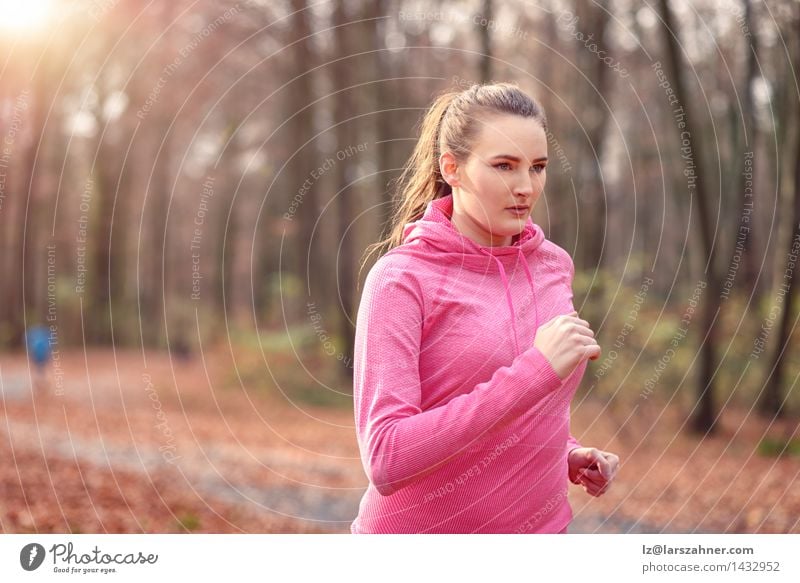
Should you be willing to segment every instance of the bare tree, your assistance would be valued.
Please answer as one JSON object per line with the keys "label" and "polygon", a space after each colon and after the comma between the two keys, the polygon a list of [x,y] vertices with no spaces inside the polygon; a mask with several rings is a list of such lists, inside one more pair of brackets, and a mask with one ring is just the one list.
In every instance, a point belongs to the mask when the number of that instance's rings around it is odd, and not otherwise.
{"label": "bare tree", "polygon": [[[356,258],[352,220],[356,214],[354,200],[356,193],[356,186],[350,183],[347,163],[341,162],[335,166],[335,189],[337,216],[337,252],[336,287],[339,301],[338,336],[342,340],[344,358],[340,361],[344,366],[343,371],[345,378],[352,374],[347,365],[351,362],[354,352],[354,332],[352,323],[355,319],[355,264]],[[334,76],[333,85],[335,89],[333,106],[337,153],[345,151],[355,143],[360,125],[355,118],[354,103],[358,89],[354,88],[356,43],[359,29],[365,29],[362,42],[371,43],[374,38],[370,33],[376,26],[368,21],[360,25],[349,24],[349,17],[342,2],[337,4],[334,14],[336,62],[330,69]],[[374,56],[369,63],[374,66],[375,62]]]}
{"label": "bare tree", "polygon": [[[737,117],[736,130],[737,156],[731,165],[738,170],[741,166],[743,160],[752,155],[757,146],[758,130],[756,122],[754,93],[756,81],[759,75],[758,70],[758,30],[755,25],[752,0],[743,0],[745,24],[749,33],[745,36],[747,51],[741,117]],[[735,253],[740,253],[738,277],[751,288],[743,290],[749,295],[753,293],[753,304],[758,305],[760,286],[756,284],[758,273],[757,257],[753,251],[753,235],[754,221],[750,221],[745,229],[735,229],[732,244]],[[741,198],[739,206],[741,216],[752,211],[753,203],[752,188],[748,196],[746,189],[746,174],[740,170],[735,172],[735,190]]]}
{"label": "bare tree", "polygon": [[[784,414],[785,395],[783,387],[787,354],[790,348],[791,336],[797,325],[799,319],[795,314],[797,287],[795,283],[794,269],[786,268],[780,284],[785,291],[783,307],[777,339],[771,359],[770,374],[767,379],[765,389],[758,406],[762,412],[770,415],[779,416]],[[800,135],[797,135],[795,145],[792,226],[788,246],[788,255],[796,256],[800,247]],[[800,6],[795,5],[794,34],[787,35],[791,40],[794,56],[789,63],[789,67],[800,63],[800,14]],[[800,108],[796,108],[796,119],[800,119]]]}
{"label": "bare tree", "polygon": [[480,64],[480,78],[482,83],[487,83],[491,81],[492,77],[492,63],[493,59],[491,33],[490,29],[493,18],[493,4],[492,0],[482,0],[481,7],[481,12],[478,16],[478,21],[477,26],[480,42],[481,51]]}
{"label": "bare tree", "polygon": [[[583,105],[581,120],[586,136],[580,140],[578,167],[579,173],[578,193],[582,201],[591,212],[583,213],[579,230],[582,240],[582,265],[584,269],[595,270],[601,266],[606,240],[604,229],[606,213],[606,196],[600,164],[603,156],[609,116],[607,100],[609,93],[609,67],[604,60],[583,46],[579,46],[577,63],[587,77],[581,84]],[[610,14],[605,1],[597,4],[575,1],[575,12],[585,36],[591,38],[607,55],[610,51],[605,40]]]}
{"label": "bare tree", "polygon": [[711,210],[711,197],[706,177],[710,175],[702,146],[698,147],[696,136],[701,135],[698,117],[682,76],[683,66],[679,33],[668,0],[659,0],[659,11],[662,22],[660,26],[665,47],[667,69],[680,105],[685,111],[685,131],[680,139],[688,141],[689,158],[694,160],[694,168],[691,173],[695,179],[693,185],[694,199],[697,203],[699,224],[696,230],[699,235],[706,264],[705,271],[707,288],[701,310],[700,351],[700,371],[697,388],[697,407],[691,428],[700,433],[710,433],[714,431],[716,412],[714,397],[714,380],[716,364],[717,330],[715,325],[719,314],[721,285],[715,269],[715,254],[714,225]]}

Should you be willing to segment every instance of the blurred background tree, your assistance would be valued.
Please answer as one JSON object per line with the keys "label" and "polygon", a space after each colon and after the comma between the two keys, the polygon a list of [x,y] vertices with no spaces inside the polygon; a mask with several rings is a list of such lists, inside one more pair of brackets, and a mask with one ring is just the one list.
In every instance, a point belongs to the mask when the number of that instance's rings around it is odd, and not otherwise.
{"label": "blurred background tree", "polygon": [[[546,193],[533,218],[576,259],[576,306],[596,327],[607,355],[616,342],[618,358],[592,364],[585,390],[613,402],[680,401],[701,433],[712,431],[720,412],[731,400],[758,405],[767,416],[797,411],[796,292],[792,275],[800,225],[800,97],[795,66],[800,58],[800,2],[743,0],[641,3],[629,0],[506,2],[484,0],[347,2],[176,0],[171,2],[39,0],[3,6],[0,76],[0,263],[3,267],[0,343],[8,350],[21,349],[26,326],[52,322],[60,345],[163,348],[189,355],[204,342],[265,351],[291,349],[299,375],[313,354],[345,395],[350,389],[354,327],[360,287],[358,266],[364,249],[388,229],[396,178],[414,143],[418,122],[436,92],[490,80],[514,81],[542,101],[548,113],[550,156]],[[653,278],[634,320],[626,322],[645,278]],[[662,373],[657,368],[678,337],[675,355]],[[644,390],[655,376],[653,396]]]}

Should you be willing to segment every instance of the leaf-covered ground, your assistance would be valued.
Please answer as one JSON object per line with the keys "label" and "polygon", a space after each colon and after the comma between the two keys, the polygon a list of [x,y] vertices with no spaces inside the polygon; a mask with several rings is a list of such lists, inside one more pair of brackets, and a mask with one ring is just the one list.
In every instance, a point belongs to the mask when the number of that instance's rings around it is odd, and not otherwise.
{"label": "leaf-covered ground", "polygon": [[[49,390],[32,394],[27,363],[21,354],[0,357],[0,532],[347,532],[367,482],[359,461],[350,409],[326,408],[290,401],[278,391],[246,390],[218,380],[230,377],[231,363],[225,352],[181,362],[158,352],[144,355],[134,351],[93,350],[61,353],[58,384],[50,370]],[[681,428],[688,412],[680,406],[661,407],[650,402],[605,405],[588,396],[574,401],[573,432],[584,444],[618,452],[623,462],[615,485],[605,496],[595,499],[572,486],[570,498],[576,516],[569,532],[800,532],[800,457],[770,457],[756,452],[765,437],[789,440],[797,428],[796,422],[771,423],[743,410],[726,410],[719,421],[720,432],[701,441]]]}

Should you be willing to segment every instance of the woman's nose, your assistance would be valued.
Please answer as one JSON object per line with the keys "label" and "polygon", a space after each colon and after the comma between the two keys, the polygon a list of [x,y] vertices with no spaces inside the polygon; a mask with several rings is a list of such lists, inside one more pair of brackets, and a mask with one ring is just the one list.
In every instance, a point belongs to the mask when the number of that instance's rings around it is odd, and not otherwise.
{"label": "woman's nose", "polygon": [[533,196],[534,190],[534,186],[531,180],[527,178],[520,179],[513,190],[515,197],[520,197],[529,198]]}

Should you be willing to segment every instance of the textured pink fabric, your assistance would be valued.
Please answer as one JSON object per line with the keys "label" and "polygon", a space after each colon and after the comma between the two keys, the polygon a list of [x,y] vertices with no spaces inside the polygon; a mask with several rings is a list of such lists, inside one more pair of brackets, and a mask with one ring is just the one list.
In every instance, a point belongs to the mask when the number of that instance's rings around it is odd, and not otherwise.
{"label": "textured pink fabric", "polygon": [[458,232],[451,223],[452,194],[429,203],[422,219],[405,226],[403,243],[380,258],[368,273],[358,313],[354,362],[354,401],[356,428],[362,461],[370,482],[350,531],[354,533],[559,533],[571,522],[572,512],[567,499],[567,451],[580,445],[569,433],[570,402],[587,366],[584,361],[569,377],[561,381],[544,355],[532,345],[538,326],[558,315],[573,311],[572,294],[573,263],[568,253],[545,237],[541,228],[530,220],[510,246],[482,247]]}

